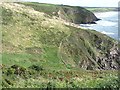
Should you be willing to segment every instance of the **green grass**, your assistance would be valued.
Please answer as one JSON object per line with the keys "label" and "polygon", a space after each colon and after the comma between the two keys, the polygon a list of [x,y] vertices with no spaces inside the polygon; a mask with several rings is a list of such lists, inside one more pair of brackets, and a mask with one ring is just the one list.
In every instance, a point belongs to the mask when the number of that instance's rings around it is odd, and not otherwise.
{"label": "green grass", "polygon": [[9,66],[11,66],[15,64],[26,67],[32,66],[30,65],[35,64],[39,61],[36,61],[40,59],[39,57],[41,57],[37,55],[33,55],[25,53],[21,53],[15,54],[17,53],[3,53],[2,56],[2,60],[3,58],[2,64]]}
{"label": "green grass", "polygon": [[57,12],[59,7],[60,6],[57,6],[53,4],[47,4],[34,2],[25,2],[23,3],[19,3],[21,4],[25,4],[23,5],[29,6],[33,8],[37,11],[44,12],[49,15],[52,16],[53,14],[51,13],[56,12]]}
{"label": "green grass", "polygon": [[47,68],[51,69],[60,70],[58,69],[63,69],[67,68],[65,66],[58,57],[57,54],[57,47],[51,47],[45,46],[43,49],[44,51],[42,55],[38,54],[21,53],[3,53],[2,56],[2,64],[6,66],[11,66],[15,64],[18,65],[25,67],[28,67],[35,64],[42,65],[44,68],[49,69]]}
{"label": "green grass", "polygon": [[92,11],[93,12],[105,12],[114,11],[115,9],[116,8],[111,8],[107,7],[103,8],[105,7],[90,7],[85,9]]}

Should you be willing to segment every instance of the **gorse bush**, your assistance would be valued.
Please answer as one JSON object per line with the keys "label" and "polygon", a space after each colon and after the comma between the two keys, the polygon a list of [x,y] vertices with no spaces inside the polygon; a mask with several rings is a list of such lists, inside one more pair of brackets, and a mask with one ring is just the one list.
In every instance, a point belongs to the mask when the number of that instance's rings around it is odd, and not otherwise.
{"label": "gorse bush", "polygon": [[[7,68],[8,67],[4,67],[3,72],[4,72],[3,75],[2,86],[5,87],[23,87],[21,88],[28,87],[33,88],[37,87],[42,88],[108,88],[110,89],[115,88],[119,88],[119,82],[120,84],[117,74],[118,73],[114,71],[112,72],[105,71],[103,72],[97,71],[99,72],[93,71],[95,72],[91,72],[83,71],[85,72],[75,70],[61,71],[50,70],[44,69],[41,66],[37,65],[33,65],[27,68],[26,67],[25,73],[15,73],[16,67],[18,68],[17,64],[12,66]],[[19,68],[21,68],[20,65]],[[17,83],[18,82],[20,83]]]}
{"label": "gorse bush", "polygon": [[42,71],[43,69],[43,67],[35,65],[33,65],[28,68],[38,71]]}

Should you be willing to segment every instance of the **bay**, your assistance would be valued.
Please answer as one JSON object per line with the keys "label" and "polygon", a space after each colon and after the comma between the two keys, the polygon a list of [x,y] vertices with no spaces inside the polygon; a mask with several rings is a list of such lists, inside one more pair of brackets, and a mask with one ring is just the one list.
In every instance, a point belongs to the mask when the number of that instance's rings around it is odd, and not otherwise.
{"label": "bay", "polygon": [[81,27],[89,29],[93,29],[97,31],[107,35],[117,40],[118,40],[118,12],[114,11],[109,11],[111,12],[104,12],[94,13],[96,17],[102,19],[98,21],[96,21],[96,24],[80,24]]}

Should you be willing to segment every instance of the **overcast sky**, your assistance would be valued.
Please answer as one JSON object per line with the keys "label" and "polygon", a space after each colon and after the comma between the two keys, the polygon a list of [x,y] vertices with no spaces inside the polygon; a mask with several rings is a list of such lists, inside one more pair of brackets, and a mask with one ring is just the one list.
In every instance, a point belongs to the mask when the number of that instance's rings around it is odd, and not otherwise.
{"label": "overcast sky", "polygon": [[77,6],[82,6],[95,7],[117,7],[118,5],[118,3],[120,0],[22,0],[25,1],[29,1],[36,2],[47,3],[60,4],[68,5]]}

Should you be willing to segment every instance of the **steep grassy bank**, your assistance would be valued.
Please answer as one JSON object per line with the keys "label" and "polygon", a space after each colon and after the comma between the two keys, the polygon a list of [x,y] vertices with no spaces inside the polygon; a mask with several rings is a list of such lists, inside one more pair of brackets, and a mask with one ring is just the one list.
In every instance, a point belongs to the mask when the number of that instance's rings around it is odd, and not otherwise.
{"label": "steep grassy bank", "polygon": [[[117,45],[115,40],[107,36],[93,30],[87,30],[70,26],[65,24],[65,20],[61,19],[61,17],[55,16],[50,14],[50,12],[40,11],[42,7],[46,9],[48,5],[52,11],[52,6],[47,4],[29,3],[3,3],[2,6],[3,27],[2,32],[2,42],[3,46],[2,55],[2,63],[1,67],[3,71],[3,87],[105,87],[118,87],[117,82],[118,84],[117,72],[113,70],[118,68],[119,60],[118,54],[119,56]],[[84,70],[99,70],[103,70],[112,69],[111,73],[106,71],[104,72],[95,71],[95,73],[87,72]],[[36,4],[39,10],[35,9]],[[84,17],[85,20],[88,17]],[[93,76],[96,75],[96,78]],[[28,4],[30,4],[29,6],[28,8]],[[73,7],[67,6],[71,8]],[[54,82],[58,82],[57,84]],[[88,77],[86,76],[91,75]],[[86,82],[83,84],[81,83]]]}

